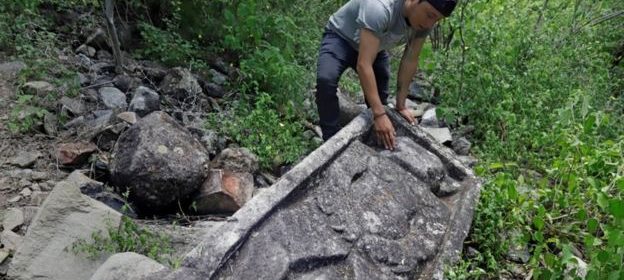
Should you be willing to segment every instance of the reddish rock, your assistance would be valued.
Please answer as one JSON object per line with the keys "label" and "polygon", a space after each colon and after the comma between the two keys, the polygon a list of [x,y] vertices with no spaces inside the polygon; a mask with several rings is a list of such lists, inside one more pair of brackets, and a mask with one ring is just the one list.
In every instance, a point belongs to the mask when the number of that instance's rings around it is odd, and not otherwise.
{"label": "reddish rock", "polygon": [[76,143],[68,143],[60,144],[57,150],[57,157],[59,162],[63,165],[78,165],[84,163],[88,158],[91,154],[97,150],[97,146],[95,144],[88,142],[78,142]]}
{"label": "reddish rock", "polygon": [[252,196],[254,188],[253,174],[244,172],[233,172],[217,169],[212,169],[207,180],[203,184],[199,194],[195,199],[194,205],[198,214],[232,213],[240,209]]}

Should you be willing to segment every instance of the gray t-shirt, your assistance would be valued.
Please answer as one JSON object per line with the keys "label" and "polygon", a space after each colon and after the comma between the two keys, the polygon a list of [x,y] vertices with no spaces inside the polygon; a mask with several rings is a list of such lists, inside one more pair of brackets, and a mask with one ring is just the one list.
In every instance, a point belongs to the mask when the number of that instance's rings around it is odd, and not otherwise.
{"label": "gray t-shirt", "polygon": [[386,50],[406,42],[408,37],[424,37],[428,35],[429,30],[418,32],[413,31],[407,24],[405,18],[402,13],[405,0],[351,0],[330,17],[327,26],[349,42],[356,50],[359,49],[360,35],[361,28],[365,28],[371,30],[380,40],[380,50]]}

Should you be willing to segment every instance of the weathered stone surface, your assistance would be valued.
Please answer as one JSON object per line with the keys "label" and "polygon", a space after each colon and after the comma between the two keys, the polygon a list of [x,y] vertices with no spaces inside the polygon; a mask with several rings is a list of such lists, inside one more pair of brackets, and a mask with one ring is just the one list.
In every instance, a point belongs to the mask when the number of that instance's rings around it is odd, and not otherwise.
{"label": "weathered stone surface", "polygon": [[141,80],[137,78],[132,77],[125,75],[117,75],[113,80],[113,82],[114,86],[123,92],[128,92],[134,89],[139,86],[140,86],[141,82]]}
{"label": "weathered stone surface", "polygon": [[228,77],[220,72],[214,69],[210,69],[209,71],[212,77],[212,82],[218,85],[223,85],[227,83]]}
{"label": "weathered stone surface", "polygon": [[421,126],[432,127],[438,127],[439,123],[436,114],[436,108],[431,108],[424,112],[422,119],[420,123]]}
{"label": "weathered stone surface", "polygon": [[163,112],[154,112],[139,121],[120,136],[114,149],[110,166],[111,172],[111,179],[114,185],[131,188],[131,200],[136,202],[140,208],[147,210],[166,210],[165,207],[172,206],[180,199],[187,199],[189,195],[198,189],[204,181],[207,175],[209,159],[205,149],[200,142],[190,135],[188,131],[181,126],[167,114]]}
{"label": "weathered stone surface", "polygon": [[50,93],[54,92],[56,89],[53,85],[47,82],[43,81],[30,81],[32,82],[28,82],[23,85],[22,90],[25,94],[41,96],[45,96]]}
{"label": "weathered stone surface", "polygon": [[55,114],[49,113],[45,113],[43,122],[44,128],[44,132],[49,135],[54,136],[56,136],[58,132],[58,118]]}
{"label": "weathered stone surface", "polygon": [[183,100],[189,97],[201,95],[202,89],[197,79],[193,76],[191,72],[186,69],[179,67],[177,67],[170,70],[167,74],[163,80],[160,85],[162,93],[166,95],[174,97],[180,100]]}
{"label": "weathered stone surface", "polygon": [[460,137],[452,141],[452,146],[454,151],[459,155],[467,155],[471,152],[470,151],[472,145],[470,141],[469,141],[464,137]]}
{"label": "weathered stone surface", "polygon": [[452,138],[451,133],[449,129],[445,127],[443,128],[423,127],[421,128],[428,133],[437,141],[442,144],[453,141],[452,140]]}
{"label": "weathered stone surface", "polygon": [[139,280],[148,275],[166,269],[163,265],[147,257],[131,252],[126,252],[124,253],[120,253],[110,256],[105,263],[100,266],[90,279],[91,280]]}
{"label": "weathered stone surface", "polygon": [[3,221],[2,225],[4,230],[12,231],[20,226],[24,223],[24,214],[20,209],[16,208],[10,208],[5,212]]}
{"label": "weathered stone surface", "polygon": [[31,167],[42,154],[40,152],[36,151],[35,152],[19,151],[17,155],[13,157],[8,160],[9,164],[10,164],[23,168]]}
{"label": "weathered stone surface", "polygon": [[23,237],[14,232],[10,230],[4,230],[0,235],[0,242],[4,247],[6,249],[12,252],[15,252],[21,246],[23,241]]}
{"label": "weathered stone surface", "polygon": [[76,143],[66,143],[60,144],[57,150],[57,157],[60,163],[64,165],[78,165],[84,163],[88,158],[91,154],[97,150],[97,146],[93,143],[89,142],[78,142]]}
{"label": "weathered stone surface", "polygon": [[160,102],[159,95],[154,91],[146,87],[140,86],[135,91],[132,99],[130,104],[129,111],[134,112],[140,117],[143,117],[152,112],[160,110]]}
{"label": "weathered stone surface", "polygon": [[128,124],[132,124],[136,123],[138,118],[137,117],[136,113],[132,112],[125,112],[118,114],[117,117],[118,118],[128,123]]}
{"label": "weathered stone surface", "polygon": [[66,180],[59,182],[44,203],[31,224],[21,245],[15,254],[9,269],[8,275],[17,279],[51,279],[80,280],[89,279],[104,259],[91,260],[81,255],[74,254],[71,250],[72,244],[80,239],[89,239],[92,233],[98,231],[106,232],[107,226],[115,227],[119,225],[121,215],[102,204],[81,194],[79,185],[92,180],[77,171],[75,171]]}
{"label": "weathered stone surface", "polygon": [[112,109],[116,109],[118,108],[124,110],[128,107],[125,94],[118,89],[114,87],[104,87],[99,89],[98,94],[99,92],[99,97],[102,102],[107,108]]}
{"label": "weathered stone surface", "polygon": [[[435,141],[419,127],[408,125],[397,112],[387,111],[400,137],[406,137],[413,142],[400,140],[397,155],[379,150],[372,139],[372,117],[369,112],[359,116],[320,148],[316,150],[271,186],[258,193],[222,225],[208,232],[203,242],[187,255],[180,269],[167,274],[155,273],[146,279],[324,279],[442,279],[445,265],[457,260],[470,225],[480,189],[480,182],[473,173],[458,161],[453,152]],[[441,180],[440,185],[456,182],[459,186],[457,191],[443,198],[428,181]],[[432,158],[428,166],[411,166],[420,163],[409,156]]]}
{"label": "weathered stone surface", "polygon": [[3,264],[6,259],[7,259],[10,254],[8,250],[2,249],[0,249],[0,264]]}
{"label": "weathered stone surface", "polygon": [[218,169],[214,169],[210,171],[208,178],[203,184],[197,197],[194,199],[195,211],[199,214],[232,213],[241,208],[252,196],[254,189],[254,179],[252,174],[248,173],[231,172]]}
{"label": "weathered stone surface", "polygon": [[74,98],[70,98],[65,96],[63,96],[59,102],[60,106],[61,106],[61,110],[65,110],[69,112],[74,115],[81,115],[85,112],[86,108],[84,104],[78,99]]}
{"label": "weathered stone surface", "polygon": [[257,156],[252,153],[249,149],[245,148],[227,148],[222,151],[212,162],[211,167],[215,169],[221,169],[231,171],[241,172],[245,172],[253,174],[259,169],[259,165],[258,161]]}

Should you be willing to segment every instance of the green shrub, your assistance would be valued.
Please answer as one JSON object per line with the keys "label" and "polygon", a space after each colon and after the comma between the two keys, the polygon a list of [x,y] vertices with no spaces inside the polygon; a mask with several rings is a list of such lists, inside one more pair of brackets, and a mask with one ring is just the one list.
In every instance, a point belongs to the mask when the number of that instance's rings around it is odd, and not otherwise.
{"label": "green shrub", "polygon": [[173,257],[174,251],[172,247],[170,237],[163,234],[155,233],[140,227],[130,218],[122,215],[121,224],[117,227],[108,226],[106,234],[98,231],[93,233],[90,240],[79,240],[72,245],[71,251],[77,254],[85,254],[90,258],[99,258],[102,254],[109,253],[135,252],[146,256],[175,269],[180,266],[180,260]]}

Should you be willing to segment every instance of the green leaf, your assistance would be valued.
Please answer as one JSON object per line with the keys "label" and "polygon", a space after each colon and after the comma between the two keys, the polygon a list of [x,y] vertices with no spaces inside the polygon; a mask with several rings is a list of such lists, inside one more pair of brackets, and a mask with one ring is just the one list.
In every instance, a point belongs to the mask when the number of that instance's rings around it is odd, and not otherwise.
{"label": "green leaf", "polygon": [[534,218],[534,219],[533,223],[537,230],[542,230],[544,226],[544,220],[542,218],[538,217]]}
{"label": "green leaf", "polygon": [[588,232],[593,233],[595,233],[598,228],[599,224],[598,220],[594,218],[587,220],[587,228]]}
{"label": "green leaf", "polygon": [[600,207],[604,210],[608,210],[607,209],[609,206],[609,202],[608,197],[603,193],[601,192],[597,194],[597,202]]}
{"label": "green leaf", "polygon": [[609,211],[614,217],[619,218],[624,218],[624,201],[623,201],[620,199],[613,199],[609,201]]}

